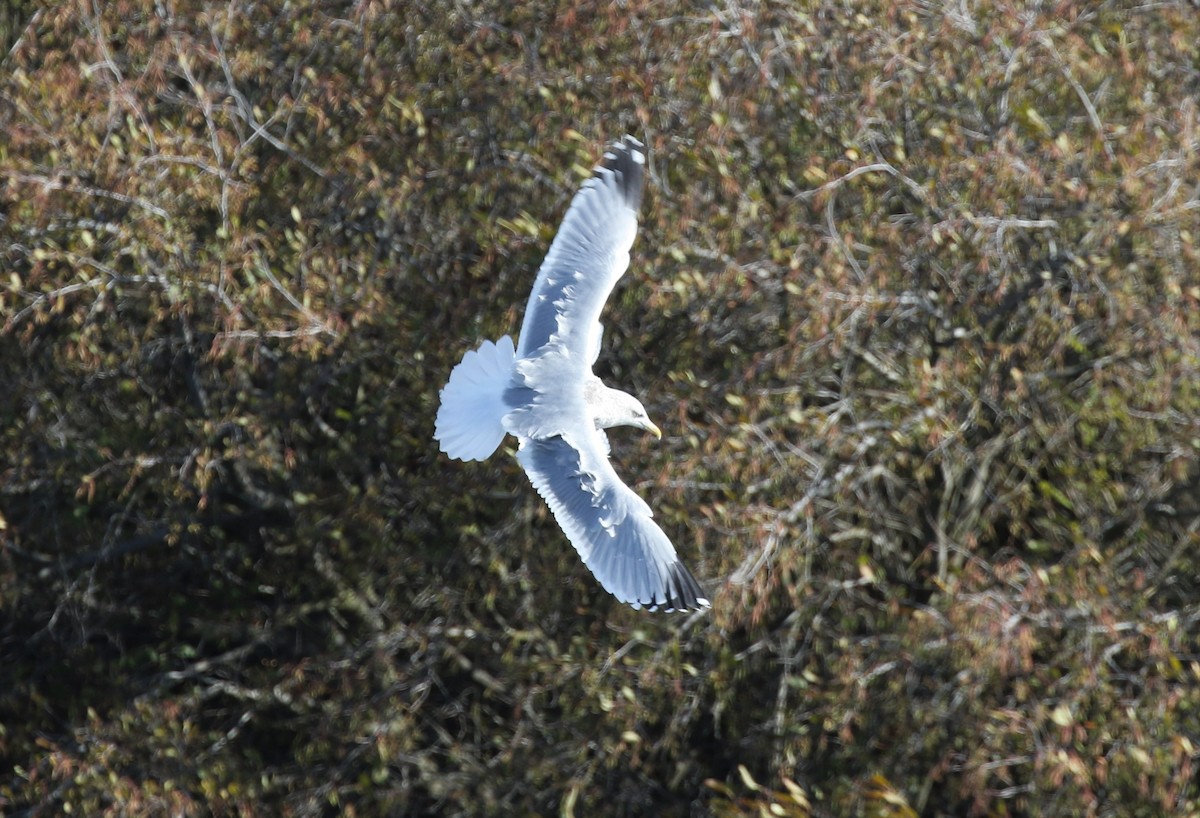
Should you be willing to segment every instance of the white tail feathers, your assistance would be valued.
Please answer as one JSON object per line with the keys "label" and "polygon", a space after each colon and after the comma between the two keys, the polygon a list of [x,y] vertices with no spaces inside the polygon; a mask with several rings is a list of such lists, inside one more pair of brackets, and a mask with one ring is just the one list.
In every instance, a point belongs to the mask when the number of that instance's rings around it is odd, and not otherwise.
{"label": "white tail feathers", "polygon": [[440,393],[440,404],[435,423],[435,438],[439,443],[440,449],[453,459],[470,460],[484,460],[496,450],[506,433],[502,420],[510,408],[504,403],[503,393],[511,384],[515,354],[513,341],[506,335],[497,342],[484,341],[477,351],[468,351],[452,372],[448,382]]}

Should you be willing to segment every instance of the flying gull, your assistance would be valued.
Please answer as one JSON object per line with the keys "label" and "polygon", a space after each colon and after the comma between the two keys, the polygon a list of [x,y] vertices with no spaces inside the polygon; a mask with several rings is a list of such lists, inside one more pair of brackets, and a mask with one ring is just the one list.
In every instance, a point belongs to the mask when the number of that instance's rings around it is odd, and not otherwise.
{"label": "flying gull", "polygon": [[466,353],[441,392],[434,433],[442,451],[456,460],[484,460],[496,450],[507,432],[519,440],[517,459],[587,567],[606,590],[636,609],[694,610],[710,606],[699,584],[679,559],[668,537],[653,520],[651,508],[619,478],[610,461],[606,428],[625,424],[662,436],[636,397],[603,384],[591,371],[602,344],[601,311],[612,289],[628,267],[643,187],[645,158],[640,141],[627,136],[615,143],[574,198],[538,274],[525,313],[517,347],[508,335]]}

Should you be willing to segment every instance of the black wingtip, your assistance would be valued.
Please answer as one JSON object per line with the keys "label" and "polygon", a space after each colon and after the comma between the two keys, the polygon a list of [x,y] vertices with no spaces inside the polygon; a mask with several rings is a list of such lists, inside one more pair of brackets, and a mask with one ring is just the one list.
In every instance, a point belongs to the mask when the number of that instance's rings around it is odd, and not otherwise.
{"label": "black wingtip", "polygon": [[662,610],[666,612],[686,612],[700,610],[710,607],[710,602],[705,596],[698,582],[682,562],[677,561],[667,569],[668,573],[665,591],[665,599],[660,601],[655,599],[647,606],[650,611]]}
{"label": "black wingtip", "polygon": [[646,157],[643,143],[628,134],[612,144],[595,173],[599,177],[601,168],[614,172],[627,204],[636,211],[640,208],[644,183]]}

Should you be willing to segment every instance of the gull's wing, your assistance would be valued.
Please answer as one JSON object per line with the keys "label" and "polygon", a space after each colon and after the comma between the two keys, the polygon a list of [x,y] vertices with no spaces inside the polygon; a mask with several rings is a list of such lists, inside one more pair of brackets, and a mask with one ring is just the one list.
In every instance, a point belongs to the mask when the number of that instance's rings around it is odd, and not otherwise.
{"label": "gull's wing", "polygon": [[620,480],[608,460],[603,432],[593,428],[571,436],[582,442],[578,449],[562,437],[523,440],[517,457],[538,493],[544,498],[567,537],[601,585],[616,598],[637,608],[680,610],[700,609],[710,604],[696,580],[678,558],[670,540],[652,518],[652,512],[645,502]]}
{"label": "gull's wing", "polygon": [[644,180],[645,157],[642,144],[629,135],[613,144],[592,176],[576,194],[540,268],[527,305],[516,356],[523,359],[542,348],[557,334],[559,343],[588,368],[594,360],[600,341],[599,315],[613,287],[629,265],[629,252],[635,236]]}

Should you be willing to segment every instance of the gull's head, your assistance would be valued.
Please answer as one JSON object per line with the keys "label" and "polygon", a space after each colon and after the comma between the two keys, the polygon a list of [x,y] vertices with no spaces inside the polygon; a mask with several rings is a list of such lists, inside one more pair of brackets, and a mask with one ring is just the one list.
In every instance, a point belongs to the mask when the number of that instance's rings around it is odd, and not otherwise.
{"label": "gull's head", "polygon": [[598,428],[609,428],[614,426],[623,425],[644,429],[661,440],[661,430],[650,420],[642,403],[634,396],[619,390],[610,388],[602,384],[597,380],[594,388],[585,390],[585,398],[591,410]]}
{"label": "gull's head", "polygon": [[643,429],[654,435],[656,439],[661,439],[662,435],[661,430],[650,420],[646,411],[641,402],[631,395],[621,393],[630,400],[630,409],[629,413],[623,421],[624,425],[628,425]]}

